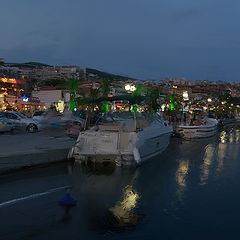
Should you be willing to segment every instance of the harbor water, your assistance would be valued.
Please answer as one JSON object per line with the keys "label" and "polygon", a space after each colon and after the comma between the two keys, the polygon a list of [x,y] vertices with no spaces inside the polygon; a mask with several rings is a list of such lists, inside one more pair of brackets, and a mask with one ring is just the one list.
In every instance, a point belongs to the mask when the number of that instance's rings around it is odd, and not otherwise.
{"label": "harbor water", "polygon": [[[5,175],[0,177],[0,240],[17,239],[56,239],[60,240],[73,239],[237,239],[240,232],[240,144],[240,127],[236,125],[221,130],[215,137],[202,139],[186,140],[178,138],[172,138],[167,150],[160,155],[146,162],[138,168],[118,168],[111,164],[105,165],[83,166],[76,162],[72,164],[57,164],[45,167],[30,169]],[[64,196],[69,187],[70,193],[77,201],[77,205],[71,208],[68,214],[58,203]]]}

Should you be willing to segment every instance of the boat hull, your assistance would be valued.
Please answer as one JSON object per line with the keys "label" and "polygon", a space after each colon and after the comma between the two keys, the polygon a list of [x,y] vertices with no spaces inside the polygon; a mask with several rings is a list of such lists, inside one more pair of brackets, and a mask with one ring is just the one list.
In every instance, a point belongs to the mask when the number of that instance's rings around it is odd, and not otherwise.
{"label": "boat hull", "polygon": [[164,126],[164,128],[160,130],[159,125],[153,125],[141,131],[135,132],[125,132],[91,131],[87,131],[84,133],[80,133],[78,140],[75,146],[69,154],[69,158],[73,158],[81,161],[88,162],[88,161],[97,162],[114,161],[118,166],[131,165],[139,165],[144,161],[159,154],[167,148],[172,130],[169,126]]}
{"label": "boat hull", "polygon": [[181,136],[188,139],[195,138],[201,138],[210,137],[216,134],[217,133],[217,129],[218,121],[214,119],[206,118],[205,120],[205,124],[197,126],[179,126],[176,130],[177,133]]}
{"label": "boat hull", "polygon": [[215,135],[217,131],[217,127],[205,128],[187,128],[181,127],[177,129],[177,131],[180,135],[181,136],[185,138],[201,138],[210,137]]}

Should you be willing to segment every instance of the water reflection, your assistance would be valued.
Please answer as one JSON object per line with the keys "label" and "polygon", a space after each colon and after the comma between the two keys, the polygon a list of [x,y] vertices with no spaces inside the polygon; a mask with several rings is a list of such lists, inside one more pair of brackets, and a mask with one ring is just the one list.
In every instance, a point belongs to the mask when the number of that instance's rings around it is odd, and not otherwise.
{"label": "water reflection", "polygon": [[110,212],[112,212],[114,216],[117,221],[116,222],[118,227],[123,227],[137,224],[139,217],[135,212],[134,214],[134,209],[136,208],[138,200],[139,200],[139,194],[135,191],[133,190],[133,186],[127,185],[123,190],[123,197],[122,201],[117,202],[114,207],[110,208]]}
{"label": "water reflection", "polygon": [[[83,201],[84,209],[84,215],[87,220],[88,226],[98,232],[105,233],[109,231],[123,231],[125,228],[134,226],[142,219],[143,215],[137,213],[138,204],[140,199],[140,194],[135,187],[138,181],[138,175],[139,169],[125,169],[114,166],[116,165],[109,164],[81,165],[80,166],[76,161],[73,168],[73,173],[72,177],[76,196],[78,197],[78,201]],[[71,171],[69,171],[70,175]]]}
{"label": "water reflection", "polygon": [[187,176],[189,172],[189,160],[180,160],[178,168],[176,172],[176,181],[178,185],[177,191],[176,193],[179,200],[181,201],[183,197],[184,192],[186,188],[187,182]]}
{"label": "water reflection", "polygon": [[225,143],[226,141],[226,133],[227,135],[226,131],[222,131],[220,134],[220,139],[221,143]]}
{"label": "water reflection", "polygon": [[218,146],[217,164],[216,173],[219,174],[223,171],[224,167],[224,159],[226,155],[227,151],[227,144],[220,142]]}
{"label": "water reflection", "polygon": [[235,142],[238,143],[239,141],[240,135],[240,131],[235,131],[236,135]]}
{"label": "water reflection", "polygon": [[205,155],[204,153],[203,163],[200,167],[201,171],[200,176],[200,185],[205,185],[207,182],[209,175],[210,167],[213,161],[214,156],[215,152],[215,146],[213,144],[209,144],[205,149]]}
{"label": "water reflection", "polygon": [[229,142],[232,143],[234,142],[234,137],[233,130],[231,130],[229,136]]}
{"label": "water reflection", "polygon": [[179,162],[179,166],[176,172],[176,180],[179,186],[184,188],[185,186],[186,188],[186,177],[188,173],[189,169],[189,160],[183,160]]}

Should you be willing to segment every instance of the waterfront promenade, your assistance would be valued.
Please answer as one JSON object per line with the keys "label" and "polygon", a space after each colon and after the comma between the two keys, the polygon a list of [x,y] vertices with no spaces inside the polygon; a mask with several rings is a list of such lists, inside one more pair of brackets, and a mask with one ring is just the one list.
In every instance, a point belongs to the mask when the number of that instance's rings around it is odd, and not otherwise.
{"label": "waterfront promenade", "polygon": [[0,137],[1,148],[0,155],[0,173],[2,173],[11,170],[15,170],[23,167],[32,166],[40,164],[49,163],[65,160],[67,156],[69,149],[72,147],[76,140],[68,137],[60,137],[56,138],[48,136],[44,136],[43,132],[37,132],[39,133],[27,134],[1,134]]}

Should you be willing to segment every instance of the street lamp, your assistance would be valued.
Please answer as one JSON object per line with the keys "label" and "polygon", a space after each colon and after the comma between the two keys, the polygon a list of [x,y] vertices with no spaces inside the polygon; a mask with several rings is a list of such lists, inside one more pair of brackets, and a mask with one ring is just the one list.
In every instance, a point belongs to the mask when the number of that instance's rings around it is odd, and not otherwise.
{"label": "street lamp", "polygon": [[131,84],[126,84],[125,87],[126,92],[127,91],[134,92],[136,90],[136,86]]}
{"label": "street lamp", "polygon": [[213,101],[211,100],[213,99],[209,98],[207,100],[209,103]]}
{"label": "street lamp", "polygon": [[128,91],[130,91],[131,85],[130,84],[126,84],[125,86],[125,90]]}
{"label": "street lamp", "polygon": [[183,93],[183,97],[184,101],[185,101],[189,100],[188,93],[189,92],[185,91]]}

